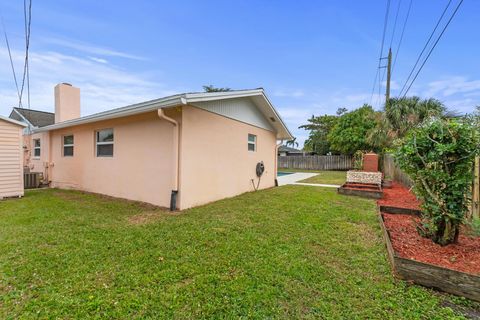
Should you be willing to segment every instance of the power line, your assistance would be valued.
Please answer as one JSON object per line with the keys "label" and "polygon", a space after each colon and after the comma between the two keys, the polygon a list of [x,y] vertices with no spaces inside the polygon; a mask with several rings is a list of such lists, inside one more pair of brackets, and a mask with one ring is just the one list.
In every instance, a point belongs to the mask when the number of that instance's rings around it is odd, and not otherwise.
{"label": "power line", "polygon": [[401,97],[402,93],[406,87],[408,82],[410,79],[422,56],[431,40],[435,33],[439,25],[442,20],[452,1],[453,0],[449,0],[449,1],[446,6],[436,24],[428,39],[418,57],[404,84],[401,89],[399,95]]}
{"label": "power line", "polygon": [[392,69],[392,73],[395,68],[396,62],[399,54],[403,39],[404,35],[404,34],[409,17],[410,14],[413,1],[414,0],[410,0],[409,6],[407,12],[402,29],[401,35],[399,41],[397,48],[397,50],[394,61]]}
{"label": "power line", "polygon": [[388,23],[388,19],[390,6],[390,0],[387,0],[386,12],[385,13],[383,31],[381,46],[378,62],[377,72],[376,73],[373,84],[370,102],[370,104],[372,104],[374,91],[375,91],[376,84],[380,74],[380,66],[381,60],[383,53],[386,31]]}
{"label": "power line", "polygon": [[19,88],[15,70],[11,53],[11,51],[7,34],[6,29],[4,22],[3,15],[1,18],[2,25],[4,32],[4,36],[8,52],[12,71],[17,93],[19,100],[20,101],[21,101]]}
{"label": "power line", "polygon": [[[27,66],[26,71],[27,71],[26,75],[27,81],[27,90],[28,96],[27,95],[28,106],[29,110],[30,108],[30,75],[29,66],[28,53],[28,49],[27,50],[27,61],[26,59]],[[28,25],[26,29],[26,38],[28,42],[28,46],[29,48],[30,42],[31,20],[32,0],[30,0],[29,6],[28,19]]]}
{"label": "power line", "polygon": [[396,29],[397,22],[399,13],[402,0],[399,0],[395,17],[394,23],[393,30],[390,42],[390,47],[391,49],[392,45],[393,42]]}
{"label": "power line", "polygon": [[426,63],[430,56],[433,51],[449,25],[453,19],[460,7],[464,0],[460,0],[455,10],[448,21],[440,34],[432,47],[429,52],[418,71],[405,92],[403,96],[404,97],[405,97],[411,87]]}
{"label": "power line", "polygon": [[[27,81],[27,85],[28,103],[29,101],[29,95],[30,97],[29,88],[29,65],[28,61],[29,55],[30,35],[31,23],[31,15],[32,1],[30,0],[28,7],[28,13],[27,10],[27,0],[24,0],[24,8],[25,30],[25,58],[23,72],[22,82],[20,92],[19,105],[22,105],[23,94],[26,80]],[[30,104],[28,104],[28,105],[30,109]]]}

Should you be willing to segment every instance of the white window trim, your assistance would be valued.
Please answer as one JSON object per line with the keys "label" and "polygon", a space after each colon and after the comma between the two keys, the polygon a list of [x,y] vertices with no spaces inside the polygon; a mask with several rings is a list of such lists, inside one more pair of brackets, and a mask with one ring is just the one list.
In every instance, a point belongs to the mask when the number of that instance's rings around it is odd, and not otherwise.
{"label": "white window trim", "polygon": [[[65,137],[72,136],[74,140],[74,135],[72,134],[62,135],[62,142],[63,146],[62,149],[62,156],[65,157],[73,157],[75,153],[74,152],[75,148],[74,147],[74,143],[72,144],[65,144],[65,140],[64,139]],[[65,147],[72,147],[73,149],[73,155],[65,155],[64,150],[65,152]]]}
{"label": "white window trim", "polygon": [[[253,134],[248,134],[247,138],[248,140],[248,144],[247,146],[248,146],[253,145],[254,149],[252,150],[251,150],[247,147],[247,149],[249,152],[256,152],[257,150],[257,136]],[[250,136],[253,136],[254,138],[254,142],[250,141]]]}
{"label": "white window trim", "polygon": [[[32,159],[40,159],[41,155],[41,139],[33,139],[33,152]],[[40,155],[38,156],[35,155],[35,152],[38,148]],[[39,141],[40,146],[37,147],[35,142],[38,141]]]}
{"label": "white window trim", "polygon": [[[112,154],[113,155],[98,155],[98,146],[103,145],[113,145],[114,147],[115,137],[114,128],[106,128],[104,129],[96,130],[95,133],[95,157],[100,158],[112,158],[114,155],[114,150]],[[98,133],[106,130],[112,130],[113,134],[113,141],[103,142],[99,142],[98,139]],[[112,149],[115,150],[115,148]]]}

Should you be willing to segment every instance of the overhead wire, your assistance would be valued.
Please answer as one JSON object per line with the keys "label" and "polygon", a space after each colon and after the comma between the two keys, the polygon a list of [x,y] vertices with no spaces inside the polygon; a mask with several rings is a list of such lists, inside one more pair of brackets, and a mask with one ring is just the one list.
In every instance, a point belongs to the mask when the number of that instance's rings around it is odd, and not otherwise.
{"label": "overhead wire", "polygon": [[389,12],[390,8],[390,0],[387,0],[386,12],[385,13],[383,31],[381,45],[379,57],[377,71],[374,80],[372,88],[370,103],[371,105],[373,101],[373,97],[375,90],[377,82],[377,78],[379,80],[380,71],[381,59],[383,54],[383,50],[385,41],[385,37],[388,23]]}
{"label": "overhead wire", "polygon": [[421,71],[431,55],[431,54],[435,48],[445,32],[448,27],[458,11],[464,0],[460,0],[457,6],[447,22],[443,29],[439,35],[436,40],[419,69],[415,75],[415,76],[406,90],[403,96],[404,98],[408,92]]}
{"label": "overhead wire", "polygon": [[[1,19],[4,36],[5,41],[9,57],[11,67],[17,94],[19,101],[21,101],[20,91],[14,65],[9,42],[5,24],[4,21],[3,17],[2,15]],[[20,105],[21,107],[21,102]]]}
{"label": "overhead wire", "polygon": [[400,91],[399,96],[401,96],[416,68],[418,64],[429,44],[435,33],[450,5],[452,1],[453,0],[449,0],[446,6],[438,20],[434,28],[426,42],[418,57],[405,82]]}
{"label": "overhead wire", "polygon": [[31,22],[31,18],[32,0],[29,0],[29,3],[27,7],[27,0],[24,0],[24,4],[25,34],[25,56],[23,72],[22,81],[20,92],[19,105],[22,105],[24,89],[25,88],[25,84],[27,81],[27,90],[28,106],[30,109],[30,103],[29,98],[30,100],[29,85],[29,54],[30,38]]}
{"label": "overhead wire", "polygon": [[404,21],[400,38],[398,43],[396,52],[392,68],[392,74],[394,70],[397,60],[403,40],[406,27],[410,14],[413,1],[414,0],[410,0],[406,16]]}

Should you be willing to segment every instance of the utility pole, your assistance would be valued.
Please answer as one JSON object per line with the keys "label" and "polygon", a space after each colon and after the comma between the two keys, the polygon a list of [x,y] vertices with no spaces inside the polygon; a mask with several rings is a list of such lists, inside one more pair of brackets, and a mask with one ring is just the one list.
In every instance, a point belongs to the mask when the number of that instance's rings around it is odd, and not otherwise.
{"label": "utility pole", "polygon": [[390,47],[389,49],[388,60],[387,69],[387,73],[386,92],[386,105],[388,104],[390,97],[390,90],[391,72],[392,56],[392,52]]}

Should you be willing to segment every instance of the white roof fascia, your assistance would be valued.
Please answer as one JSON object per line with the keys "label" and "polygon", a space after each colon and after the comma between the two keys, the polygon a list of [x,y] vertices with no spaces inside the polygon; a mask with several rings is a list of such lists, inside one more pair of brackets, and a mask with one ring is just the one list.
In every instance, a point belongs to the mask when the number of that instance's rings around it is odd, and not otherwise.
{"label": "white roof fascia", "polygon": [[24,116],[14,108],[13,107],[13,111],[27,123],[27,126],[31,128],[35,128],[35,126]]}
{"label": "white roof fascia", "polygon": [[229,99],[245,97],[253,96],[263,94],[263,89],[255,89],[251,90],[245,90],[231,91],[200,93],[185,93],[185,99],[190,102],[198,102],[216,100],[225,99]]}
{"label": "white roof fascia", "polygon": [[153,100],[131,105],[124,107],[110,110],[76,119],[70,120],[47,126],[36,129],[33,132],[41,132],[65,128],[67,127],[84,124],[100,121],[118,118],[152,111],[159,109],[180,105],[182,104],[181,95],[176,95],[170,97]]}
{"label": "white roof fascia", "polygon": [[24,123],[7,117],[1,116],[0,115],[0,120],[3,120],[10,123],[21,126],[22,127],[27,127],[28,125]]}
{"label": "white roof fascia", "polygon": [[[165,108],[188,104],[188,103],[203,102],[215,100],[229,99],[247,97],[256,97],[261,96],[275,117],[276,122],[280,123],[280,128],[283,132],[276,138],[281,139],[292,139],[293,137],[284,122],[267,97],[263,89],[254,89],[252,90],[245,90],[203,93],[188,93],[175,95],[168,97],[144,102],[110,110],[71,120],[66,121],[43,127],[34,129],[33,132],[42,132],[64,128],[77,125],[112,119],[138,114]],[[275,123],[271,124],[276,127]]]}

